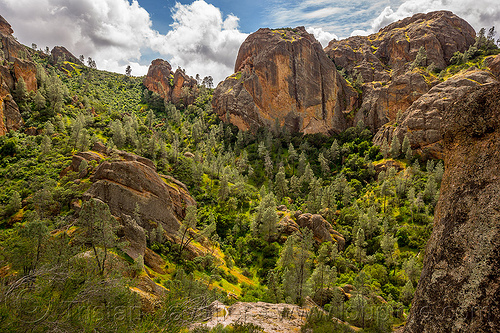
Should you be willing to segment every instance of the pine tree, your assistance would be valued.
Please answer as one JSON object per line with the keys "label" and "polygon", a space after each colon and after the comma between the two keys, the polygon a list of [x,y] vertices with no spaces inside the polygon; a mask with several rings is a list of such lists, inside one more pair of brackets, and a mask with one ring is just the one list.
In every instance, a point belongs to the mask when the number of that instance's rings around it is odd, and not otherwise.
{"label": "pine tree", "polygon": [[51,148],[51,142],[50,138],[46,135],[45,134],[42,138],[40,149],[40,151],[42,155],[46,155],[50,152]]}
{"label": "pine tree", "polygon": [[274,194],[271,191],[263,196],[261,201],[258,207],[252,223],[252,228],[254,232],[265,240],[269,242],[275,234],[277,230],[277,224],[279,219],[276,210],[276,202]]}
{"label": "pine tree", "polygon": [[15,93],[16,101],[21,102],[27,101],[26,100],[28,96],[28,92],[27,87],[24,80],[22,76],[20,76],[15,86]]}
{"label": "pine tree", "polygon": [[279,199],[281,199],[287,195],[288,191],[288,182],[286,179],[285,170],[283,166],[281,166],[278,172],[275,177],[275,190]]}
{"label": "pine tree", "polygon": [[340,149],[337,140],[334,140],[329,150],[329,154],[330,158],[333,162],[336,162],[339,157],[340,153]]}
{"label": "pine tree", "polygon": [[186,208],[186,214],[179,228],[177,233],[180,240],[178,254],[178,258],[181,258],[183,252],[186,248],[192,241],[195,238],[191,234],[189,230],[195,229],[197,224],[198,218],[198,214],[197,209],[195,205],[191,205]]}
{"label": "pine tree", "polygon": [[84,244],[89,244],[93,251],[94,257],[100,274],[103,275],[106,267],[107,256],[110,249],[117,245],[117,240],[116,231],[118,227],[118,224],[116,220],[111,214],[108,205],[100,200],[92,198],[84,203],[80,212],[78,224],[83,232],[80,234],[81,240]]}
{"label": "pine tree", "polygon": [[325,157],[323,153],[320,153],[318,157],[318,160],[320,164],[323,175],[323,176],[327,176],[329,174],[330,170],[329,164]]}
{"label": "pine tree", "polygon": [[40,90],[38,90],[35,96],[34,101],[35,106],[37,110],[41,110],[45,108],[46,106],[46,101],[42,94],[41,94]]}
{"label": "pine tree", "polygon": [[395,159],[398,158],[401,152],[401,147],[399,139],[396,135],[394,135],[391,142],[390,153],[391,157]]}
{"label": "pine tree", "polygon": [[298,176],[302,176],[304,173],[307,161],[307,158],[304,152],[302,151],[299,157],[298,170]]}

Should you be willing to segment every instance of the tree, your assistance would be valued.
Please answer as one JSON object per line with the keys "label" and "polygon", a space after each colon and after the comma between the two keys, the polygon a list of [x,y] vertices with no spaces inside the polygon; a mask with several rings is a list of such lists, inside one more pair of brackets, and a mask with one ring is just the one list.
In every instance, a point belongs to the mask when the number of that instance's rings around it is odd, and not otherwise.
{"label": "tree", "polygon": [[19,102],[25,102],[28,96],[28,92],[27,87],[24,80],[22,76],[20,76],[15,86],[15,94],[16,100]]}
{"label": "tree", "polygon": [[384,158],[387,158],[389,155],[390,148],[388,144],[387,139],[384,138],[381,147],[381,152]]}
{"label": "tree", "polygon": [[21,205],[22,203],[20,195],[17,191],[13,191],[7,205],[6,205],[4,213],[5,216],[10,216],[16,213],[20,210],[22,206]]}
{"label": "tree", "polygon": [[307,158],[304,152],[301,152],[300,156],[299,157],[298,170],[298,174],[300,177],[304,173],[307,161]]}
{"label": "tree", "polygon": [[49,235],[48,228],[46,224],[37,217],[36,213],[30,216],[29,215],[29,220],[23,229],[20,230],[20,235],[24,240],[24,244],[20,244],[24,249],[25,258],[21,259],[23,263],[23,272],[25,276],[36,270],[40,261],[42,253],[42,249],[45,242]]}
{"label": "tree", "polygon": [[357,232],[355,242],[355,256],[358,263],[360,267],[365,260],[366,254],[365,246],[366,248],[365,236],[364,229],[360,227]]}
{"label": "tree", "polygon": [[205,87],[210,88],[214,87],[213,86],[213,78],[210,76],[206,76],[205,78],[204,76],[202,83]]}
{"label": "tree", "polygon": [[279,170],[275,177],[275,190],[277,194],[280,199],[286,196],[288,192],[288,182],[286,179],[285,170],[283,166],[280,166]]}
{"label": "tree", "polygon": [[46,107],[46,101],[42,94],[41,94],[40,90],[38,90],[35,96],[34,101],[35,106],[37,110],[40,110]]}
{"label": "tree", "polygon": [[264,195],[258,207],[252,223],[252,228],[255,234],[257,234],[265,240],[269,242],[275,234],[277,230],[277,224],[279,219],[276,210],[276,202],[274,194],[270,192]]}
{"label": "tree", "polygon": [[85,62],[85,58],[84,55],[80,55],[79,58],[80,62],[83,63]]}
{"label": "tree", "polygon": [[340,154],[340,149],[337,140],[334,140],[329,150],[329,156],[331,160],[335,162],[338,158]]}
{"label": "tree", "polygon": [[330,170],[329,164],[323,153],[320,153],[318,157],[318,160],[320,164],[323,175],[323,176],[327,176],[329,174]]}
{"label": "tree", "polygon": [[283,285],[285,300],[301,305],[308,293],[307,282],[310,272],[310,262],[313,239],[312,231],[307,228],[302,230],[301,235],[297,232],[288,237],[285,243],[277,264],[278,269],[282,272],[283,280]]}
{"label": "tree", "polygon": [[130,77],[131,75],[132,70],[130,65],[127,65],[126,70],[125,69],[126,76]]}
{"label": "tree", "polygon": [[427,57],[426,50],[422,45],[417,53],[415,60],[412,63],[410,67],[410,70],[412,70],[417,67],[422,66],[426,66],[427,61]]}
{"label": "tree", "polygon": [[410,280],[408,280],[405,285],[402,289],[400,298],[403,303],[403,304],[408,305],[411,303],[415,290]]}
{"label": "tree", "polygon": [[50,152],[51,146],[51,142],[50,138],[46,135],[43,135],[41,144],[40,149],[40,151],[42,155],[46,155]]}
{"label": "tree", "polygon": [[229,183],[226,175],[223,175],[221,178],[219,185],[218,195],[219,199],[219,202],[225,202],[229,195]]}
{"label": "tree", "polygon": [[397,136],[398,135],[394,135],[391,142],[390,153],[391,157],[395,159],[398,158],[401,152],[401,147],[399,139]]}
{"label": "tree", "polygon": [[186,213],[185,217],[180,226],[177,233],[180,239],[179,249],[178,254],[178,258],[180,259],[183,252],[186,247],[191,243],[194,238],[190,233],[189,230],[194,230],[196,227],[198,219],[198,214],[196,205],[191,205],[186,208]]}
{"label": "tree", "polygon": [[105,272],[107,256],[109,249],[115,247],[117,244],[117,239],[116,232],[118,225],[116,219],[112,216],[108,205],[99,199],[92,198],[83,204],[78,221],[78,224],[82,231],[80,235],[82,242],[90,246],[93,251],[94,257],[99,272],[102,276]]}

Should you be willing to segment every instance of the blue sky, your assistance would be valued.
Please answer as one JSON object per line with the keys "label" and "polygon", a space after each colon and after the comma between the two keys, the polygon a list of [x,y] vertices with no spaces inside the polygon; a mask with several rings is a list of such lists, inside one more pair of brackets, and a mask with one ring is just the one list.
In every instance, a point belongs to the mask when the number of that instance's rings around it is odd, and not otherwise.
{"label": "blue sky", "polygon": [[325,47],[331,39],[372,33],[392,22],[417,13],[443,9],[450,10],[466,20],[477,30],[482,27],[488,28],[496,24],[500,29],[500,1],[496,0],[336,0],[115,0],[0,0],[0,13],[12,26],[16,37],[24,44],[36,43],[41,48],[62,45],[76,55],[90,56],[97,62],[97,68],[124,73],[126,65],[132,66],[132,75],[145,75],[151,61],[158,57],[168,60],[174,68],[178,66],[185,68],[189,75],[213,76],[216,83],[232,73],[239,46],[247,36],[261,27],[294,27],[302,25]]}

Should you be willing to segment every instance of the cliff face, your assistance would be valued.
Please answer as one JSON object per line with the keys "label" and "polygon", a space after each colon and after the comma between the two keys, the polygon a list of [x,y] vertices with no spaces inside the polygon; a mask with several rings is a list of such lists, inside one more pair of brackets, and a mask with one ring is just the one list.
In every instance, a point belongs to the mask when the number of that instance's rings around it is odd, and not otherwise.
{"label": "cliff face", "polygon": [[362,120],[375,131],[383,125],[395,119],[399,110],[404,111],[421,96],[438,83],[435,77],[417,69],[411,70],[410,67],[421,47],[425,47],[427,59],[422,65],[427,66],[433,63],[438,68],[444,69],[455,51],[464,52],[475,40],[475,31],[467,22],[447,10],[423,14],[418,14],[393,23],[382,29],[378,33],[363,37],[357,36],[338,41],[334,39],[324,50],[337,66],[342,67],[346,72],[354,77],[360,74],[363,80],[363,102],[355,117],[355,122]]}
{"label": "cliff face", "polygon": [[353,110],[357,102],[357,94],[338,73],[333,63],[326,55],[319,44],[312,35],[308,34],[303,27],[282,30],[261,29],[250,35],[240,47],[235,66],[235,73],[219,84],[214,93],[213,102],[214,109],[221,118],[234,124],[243,130],[274,125],[276,121],[294,132],[313,133],[334,131],[338,132],[343,130],[348,126],[344,113]]}
{"label": "cliff face", "polygon": [[447,108],[443,115],[442,127],[445,162],[446,168],[440,191],[441,195],[436,209],[433,233],[427,245],[423,271],[416,291],[409,318],[404,332],[500,332],[500,274],[498,270],[500,266],[500,181],[498,173],[498,166],[500,162],[500,82],[473,88]]}
{"label": "cliff face", "polygon": [[84,65],[80,60],[64,47],[62,46],[55,46],[51,51],[51,55],[53,59],[54,63],[56,63],[60,61],[69,61],[76,64],[80,65]]}
{"label": "cliff face", "polygon": [[174,73],[171,66],[168,62],[161,59],[157,59],[152,62],[144,79],[143,83],[149,90],[157,93],[166,100],[175,104],[182,103],[186,105],[193,103],[196,97],[197,91],[197,81],[193,78],[187,75],[182,69],[177,69]]}
{"label": "cliff face", "polygon": [[15,39],[10,25],[4,18],[0,16],[0,88],[0,136],[5,134],[10,130],[17,130],[22,127],[24,123],[18,108],[11,94],[15,87],[15,83],[22,77],[29,92],[37,90],[36,69],[36,65],[30,60],[28,50]]}
{"label": "cliff face", "polygon": [[487,71],[479,70],[473,68],[461,74],[456,75],[445,81],[435,86],[419,98],[403,113],[397,126],[387,125],[380,128],[374,138],[375,144],[382,145],[384,139],[390,143],[394,134],[398,137],[401,143],[405,135],[407,135],[413,150],[419,153],[428,154],[435,158],[441,159],[444,157],[442,143],[443,134],[441,130],[441,125],[443,121],[443,113],[446,108],[460,97],[477,87],[486,84],[492,83],[497,81],[495,77]]}

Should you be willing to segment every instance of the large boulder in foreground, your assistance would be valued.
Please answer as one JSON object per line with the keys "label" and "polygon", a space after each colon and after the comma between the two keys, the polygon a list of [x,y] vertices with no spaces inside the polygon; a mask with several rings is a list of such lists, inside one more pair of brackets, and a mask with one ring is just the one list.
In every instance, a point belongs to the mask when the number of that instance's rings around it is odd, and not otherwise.
{"label": "large boulder in foreground", "polygon": [[445,172],[440,190],[441,194],[436,208],[433,232],[427,244],[422,274],[417,287],[410,314],[404,333],[435,332],[449,333],[468,332],[500,332],[500,213],[500,177],[498,171],[500,160],[500,82],[472,88],[468,93],[448,107],[443,115],[443,141],[445,152]]}
{"label": "large boulder in foreground", "polygon": [[377,33],[367,36],[356,36],[341,40],[332,40],[324,50],[337,66],[343,68],[348,74],[356,78],[359,73],[362,77],[364,83],[363,90],[363,102],[355,117],[355,121],[363,120],[374,132],[384,124],[395,120],[399,110],[403,112],[416,100],[439,82],[434,76],[417,69],[412,70],[411,65],[421,47],[425,48],[427,57],[426,61],[420,65],[426,66],[433,64],[438,68],[443,69],[448,65],[453,53],[457,51],[464,52],[475,42],[475,31],[467,22],[449,11],[437,11],[424,14],[420,13],[393,23],[383,28]]}
{"label": "large boulder in foreground", "polygon": [[143,83],[149,90],[158,94],[167,101],[176,104],[182,103],[185,105],[192,104],[196,98],[197,92],[197,80],[187,75],[184,70],[178,68],[174,73],[171,66],[167,61],[161,59],[157,59],[152,61],[147,74],[143,81]]}
{"label": "large boulder in foreground", "polygon": [[242,130],[255,129],[262,126],[274,126],[278,121],[280,126],[286,126],[291,132],[318,133],[339,132],[347,128],[348,124],[344,114],[353,110],[357,102],[357,93],[340,75],[332,62],[323,51],[319,42],[302,27],[293,29],[284,29],[272,30],[267,28],[261,29],[249,36],[241,45],[235,65],[235,73],[219,84],[214,92],[213,103],[214,110],[224,121],[233,123]]}

